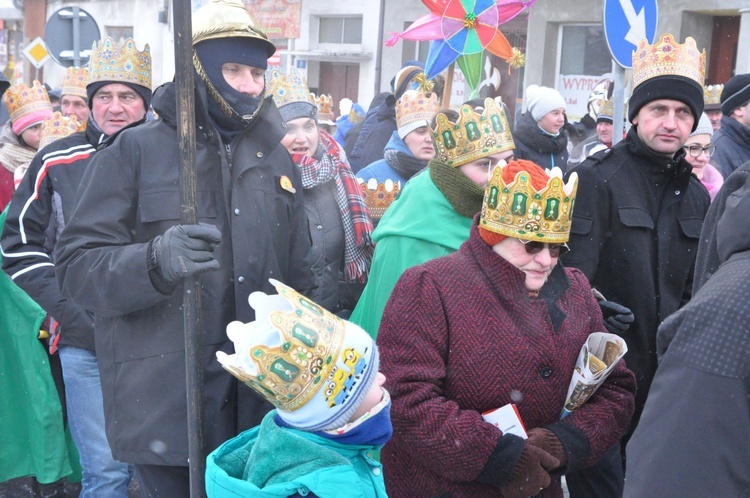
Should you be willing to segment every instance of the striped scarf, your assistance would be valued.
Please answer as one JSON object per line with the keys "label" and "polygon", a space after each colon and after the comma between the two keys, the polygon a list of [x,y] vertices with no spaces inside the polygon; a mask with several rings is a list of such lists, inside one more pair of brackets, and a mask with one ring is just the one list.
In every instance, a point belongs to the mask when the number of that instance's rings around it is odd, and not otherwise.
{"label": "striped scarf", "polygon": [[344,152],[331,135],[319,128],[319,146],[314,157],[295,153],[291,156],[300,169],[303,188],[308,189],[335,179],[336,200],[340,211],[344,233],[344,275],[347,282],[365,282],[371,263],[373,251],[373,244],[371,238],[373,227],[368,210],[361,194],[358,183],[348,163]]}

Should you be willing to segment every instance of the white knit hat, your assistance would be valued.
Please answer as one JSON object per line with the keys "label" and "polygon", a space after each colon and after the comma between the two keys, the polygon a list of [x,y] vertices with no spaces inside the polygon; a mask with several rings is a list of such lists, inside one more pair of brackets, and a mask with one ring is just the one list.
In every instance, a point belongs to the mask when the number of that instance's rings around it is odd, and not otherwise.
{"label": "white knit hat", "polygon": [[535,121],[539,121],[543,116],[552,111],[560,108],[565,109],[566,105],[565,101],[561,94],[556,90],[552,88],[535,85],[530,85],[526,90],[526,97],[527,109],[531,114]]}
{"label": "white knit hat", "polygon": [[708,117],[705,112],[702,113],[698,124],[695,130],[691,133],[690,137],[700,134],[707,134],[712,137],[713,133],[713,128],[709,118]]}
{"label": "white knit hat", "polygon": [[262,292],[253,292],[247,300],[255,312],[255,321],[249,323],[233,322],[227,326],[227,335],[233,341],[236,353],[231,355],[218,351],[217,358],[224,368],[276,406],[278,415],[288,424],[300,430],[314,431],[340,428],[346,424],[363,401],[374,382],[379,368],[378,350],[372,338],[358,326],[340,318],[278,281],[268,279],[280,294],[268,295]]}

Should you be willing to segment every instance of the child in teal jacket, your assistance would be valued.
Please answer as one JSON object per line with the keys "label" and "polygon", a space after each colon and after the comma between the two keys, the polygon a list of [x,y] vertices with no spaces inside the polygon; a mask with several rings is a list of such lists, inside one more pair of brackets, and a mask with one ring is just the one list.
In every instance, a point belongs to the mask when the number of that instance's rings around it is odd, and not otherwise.
{"label": "child in teal jacket", "polygon": [[260,425],[226,442],[210,454],[207,461],[206,490],[208,497],[341,497],[386,497],[381,464],[372,457],[391,436],[390,397],[382,387],[386,377],[378,372],[379,358],[375,343],[361,328],[334,315],[280,282],[270,280],[280,294],[269,296],[260,292],[252,293],[248,300],[256,313],[256,320],[250,323],[232,322],[227,328],[228,335],[235,345],[236,354],[216,353],[222,366],[275,405],[276,409],[267,414]]}

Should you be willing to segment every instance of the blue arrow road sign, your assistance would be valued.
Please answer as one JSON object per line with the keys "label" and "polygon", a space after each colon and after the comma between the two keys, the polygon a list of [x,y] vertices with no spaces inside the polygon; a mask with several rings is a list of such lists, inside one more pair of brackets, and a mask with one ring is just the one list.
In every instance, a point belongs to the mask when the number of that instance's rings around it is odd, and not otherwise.
{"label": "blue arrow road sign", "polygon": [[604,0],[604,9],[603,22],[607,43],[613,58],[621,66],[625,68],[632,68],[632,53],[636,50],[638,42],[645,38],[651,43],[655,41],[658,12],[657,0]]}

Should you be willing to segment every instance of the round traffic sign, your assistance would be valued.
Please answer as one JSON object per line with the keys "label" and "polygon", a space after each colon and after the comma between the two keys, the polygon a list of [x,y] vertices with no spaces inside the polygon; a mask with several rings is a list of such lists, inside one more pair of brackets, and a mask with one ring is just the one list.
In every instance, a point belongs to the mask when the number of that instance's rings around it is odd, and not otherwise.
{"label": "round traffic sign", "polygon": [[44,39],[51,56],[55,62],[65,67],[78,66],[84,66],[88,61],[93,43],[101,38],[99,27],[93,17],[82,8],[71,6],[61,8],[54,12],[47,20]]}

